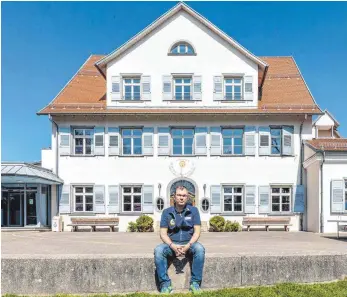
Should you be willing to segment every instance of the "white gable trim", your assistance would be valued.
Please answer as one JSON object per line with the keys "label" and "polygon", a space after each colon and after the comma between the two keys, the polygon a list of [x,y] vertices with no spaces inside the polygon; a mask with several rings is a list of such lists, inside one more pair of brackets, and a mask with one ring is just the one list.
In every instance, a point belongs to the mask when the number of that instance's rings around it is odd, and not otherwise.
{"label": "white gable trim", "polygon": [[313,122],[313,126],[315,126],[317,122],[318,122],[320,118],[326,114],[334,121],[335,125],[335,127],[339,127],[340,125],[340,124],[332,114],[326,109],[325,109],[323,114],[319,115],[315,121]]}
{"label": "white gable trim", "polygon": [[96,66],[103,71],[105,66],[112,60],[114,59],[130,48],[140,40],[142,39],[171,17],[177,13],[182,10],[186,12],[199,21],[207,27],[212,31],[230,44],[246,56],[257,64],[263,69],[269,65],[254,55],[249,51],[238,43],[225,33],[210,22],[205,18],[191,8],[185,3],[181,2],[175,6],[152,23],[128,41],[114,51],[97,62],[96,61]]}

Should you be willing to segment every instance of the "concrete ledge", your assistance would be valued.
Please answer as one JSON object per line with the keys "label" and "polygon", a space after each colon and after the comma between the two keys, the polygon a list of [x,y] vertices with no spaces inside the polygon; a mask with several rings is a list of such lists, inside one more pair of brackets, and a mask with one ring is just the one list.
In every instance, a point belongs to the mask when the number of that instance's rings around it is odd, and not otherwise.
{"label": "concrete ledge", "polygon": [[[156,291],[155,271],[153,255],[147,254],[142,256],[122,255],[58,255],[54,256],[44,255],[2,255],[2,294],[10,293],[17,294],[46,294],[69,293],[107,293],[145,291]],[[318,282],[336,280],[347,276],[347,253],[316,253],[307,255],[249,255],[207,254],[206,259],[203,284],[203,288],[218,288],[257,285],[268,285],[283,282]],[[176,289],[188,288],[190,273],[190,266],[188,262],[184,260],[175,260],[169,269],[169,274]]]}

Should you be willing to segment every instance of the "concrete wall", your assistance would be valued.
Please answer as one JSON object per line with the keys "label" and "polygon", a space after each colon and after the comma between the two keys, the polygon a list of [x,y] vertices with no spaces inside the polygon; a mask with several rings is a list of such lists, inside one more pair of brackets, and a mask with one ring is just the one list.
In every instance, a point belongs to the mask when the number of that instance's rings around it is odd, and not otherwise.
{"label": "concrete wall", "polygon": [[[207,106],[240,107],[244,106],[253,107],[257,107],[258,97],[258,66],[230,45],[208,29],[195,19],[185,12],[181,11],[138,43],[125,53],[111,62],[107,66],[107,104],[110,106],[138,106],[142,107],[149,106],[176,107],[180,106],[197,107]],[[233,102],[229,103],[221,102],[213,102],[213,77],[228,73],[241,73],[248,76],[253,76],[253,90],[254,94],[252,102]],[[173,73],[202,75],[202,101],[198,102],[163,102],[162,97],[163,84],[162,75],[170,75]],[[134,102],[111,102],[112,76],[117,76],[121,74],[130,74],[135,73],[151,76],[151,101],[138,103]],[[179,40],[185,40],[192,44],[196,51],[197,56],[167,56],[172,45]]]}

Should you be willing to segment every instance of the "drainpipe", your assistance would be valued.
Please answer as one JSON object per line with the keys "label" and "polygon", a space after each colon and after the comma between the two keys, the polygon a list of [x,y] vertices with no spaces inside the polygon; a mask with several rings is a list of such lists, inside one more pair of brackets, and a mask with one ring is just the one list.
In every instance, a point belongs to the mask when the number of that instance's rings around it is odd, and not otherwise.
{"label": "drainpipe", "polygon": [[[303,121],[301,122],[300,127],[299,137],[300,139],[300,155],[299,159],[300,169],[300,185],[304,184],[303,183],[303,161],[304,147],[302,141],[302,135],[303,125],[305,121],[307,118],[307,114],[305,114],[305,117]],[[304,215],[300,214],[300,229],[303,230],[304,228],[303,216]]]}
{"label": "drainpipe", "polygon": [[320,153],[321,153],[323,159],[322,160],[320,166],[320,178],[321,176],[320,185],[320,198],[321,202],[320,213],[320,233],[324,233],[324,214],[323,193],[324,195],[323,186],[323,165],[325,161],[325,151],[321,150],[317,151]]}

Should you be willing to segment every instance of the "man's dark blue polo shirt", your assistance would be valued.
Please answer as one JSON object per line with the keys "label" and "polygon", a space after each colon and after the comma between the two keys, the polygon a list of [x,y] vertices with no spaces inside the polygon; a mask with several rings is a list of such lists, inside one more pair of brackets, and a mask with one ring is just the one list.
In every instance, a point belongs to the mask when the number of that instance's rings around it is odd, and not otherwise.
{"label": "man's dark blue polo shirt", "polygon": [[194,231],[194,225],[201,225],[201,222],[199,212],[197,208],[187,204],[181,213],[177,212],[174,206],[168,208],[163,211],[161,218],[160,227],[163,228],[168,228],[168,235],[173,242],[180,244],[185,244],[189,242],[193,235]]}

